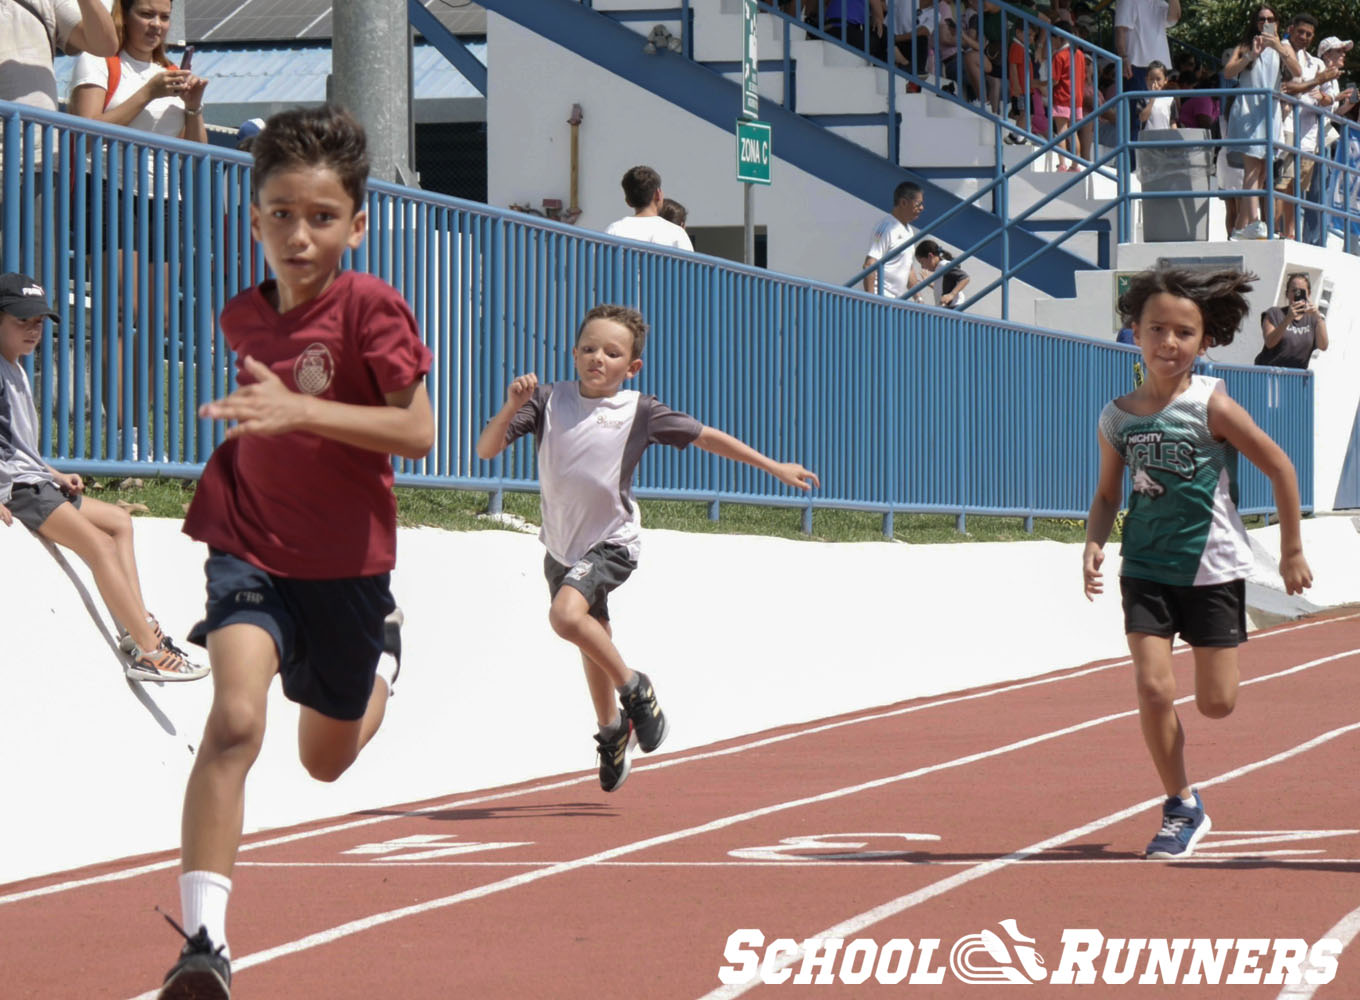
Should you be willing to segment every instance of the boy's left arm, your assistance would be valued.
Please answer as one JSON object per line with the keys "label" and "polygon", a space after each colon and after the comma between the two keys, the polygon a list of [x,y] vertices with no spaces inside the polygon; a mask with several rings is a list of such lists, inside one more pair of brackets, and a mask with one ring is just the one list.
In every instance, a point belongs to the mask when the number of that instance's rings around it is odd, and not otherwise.
{"label": "boy's left arm", "polygon": [[769,473],[787,485],[807,491],[820,484],[817,474],[795,462],[777,462],[729,434],[712,427],[705,426],[693,443],[699,448],[722,457],[746,463]]}
{"label": "boy's left arm", "polygon": [[199,407],[199,416],[237,422],[225,435],[228,439],[248,434],[276,435],[293,431],[305,431],[360,448],[417,460],[426,456],[433,446],[434,430],[433,414],[422,377],[403,389],[385,394],[386,406],[357,405],[325,400],[290,390],[269,367],[249,355],[242,360],[243,368],[256,380],[229,395]]}
{"label": "boy's left arm", "polygon": [[1216,438],[1225,439],[1271,480],[1279,520],[1281,552],[1279,570],[1288,594],[1300,593],[1312,584],[1312,574],[1303,552],[1300,527],[1301,504],[1295,467],[1285,451],[1256,425],[1249,413],[1223,391],[1217,391],[1209,399],[1209,429]]}

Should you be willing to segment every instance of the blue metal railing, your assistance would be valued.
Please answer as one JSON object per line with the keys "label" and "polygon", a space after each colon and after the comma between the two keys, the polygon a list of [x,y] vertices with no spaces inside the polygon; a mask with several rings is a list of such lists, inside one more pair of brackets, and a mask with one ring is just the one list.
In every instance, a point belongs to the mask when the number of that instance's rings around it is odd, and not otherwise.
{"label": "blue metal railing", "polygon": [[[1133,352],[1124,347],[903,303],[704,257],[615,239],[533,217],[374,181],[368,197],[369,237],[346,265],[383,276],[409,300],[435,360],[428,384],[436,415],[437,442],[428,457],[396,466],[402,484],[497,490],[535,488],[534,449],[522,445],[488,463],[475,457],[475,440],[516,374],[533,369],[544,381],[572,377],[571,339],[583,313],[596,302],[621,302],[641,309],[654,327],[637,386],[781,459],[796,459],[819,471],[823,485],[810,500],[749,467],[694,450],[652,449],[638,471],[640,496],[877,511],[890,531],[893,513],[911,511],[1081,517],[1096,476],[1093,429],[1101,404],[1130,388]],[[43,452],[59,467],[86,473],[195,475],[220,438],[221,428],[196,416],[198,403],[232,388],[234,363],[213,321],[228,298],[264,274],[246,225],[250,168],[241,154],[0,103],[5,171],[0,236],[0,267],[36,273],[54,293],[61,319],[26,363],[37,390]],[[1226,368],[1235,395],[1297,463],[1307,507],[1312,507],[1312,378],[1305,372]],[[1270,488],[1245,476],[1242,509],[1270,509]],[[116,250],[132,247],[142,264],[117,279]],[[96,171],[112,160],[111,181]],[[86,152],[96,179],[85,180]]]}

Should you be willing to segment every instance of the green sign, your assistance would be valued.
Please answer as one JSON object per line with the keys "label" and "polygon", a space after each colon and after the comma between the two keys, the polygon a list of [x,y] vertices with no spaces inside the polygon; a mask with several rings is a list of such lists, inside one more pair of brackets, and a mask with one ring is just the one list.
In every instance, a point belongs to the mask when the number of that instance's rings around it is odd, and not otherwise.
{"label": "green sign", "polygon": [[759,103],[757,57],[757,0],[743,0],[743,24],[744,28],[742,64],[742,117],[756,120],[759,116]]}
{"label": "green sign", "polygon": [[737,180],[750,183],[770,184],[771,142],[771,126],[768,122],[739,120],[736,124],[737,152]]}

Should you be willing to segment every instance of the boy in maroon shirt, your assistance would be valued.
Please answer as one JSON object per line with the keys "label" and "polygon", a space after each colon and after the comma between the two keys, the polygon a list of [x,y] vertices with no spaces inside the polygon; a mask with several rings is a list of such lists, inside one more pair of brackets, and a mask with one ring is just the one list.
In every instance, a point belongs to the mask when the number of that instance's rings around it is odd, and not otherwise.
{"label": "boy in maroon shirt", "polygon": [[423,381],[432,360],[398,291],[375,277],[339,270],[344,251],[359,247],[365,234],[364,189],[368,168],[364,131],[348,113],[328,107],[277,113],[255,140],[251,227],[276,277],[238,295],[222,311],[222,329],[239,359],[239,390],[201,407],[200,416],[235,422],[205,468],[183,530],[209,546],[207,612],[189,639],[207,646],[214,673],[214,699],[186,791],[182,828],[181,904],[187,942],[161,988],[160,1000],[229,999],[230,969],[225,923],[231,875],[241,835],[245,778],[263,743],[267,693],[277,672],[286,696],[300,704],[298,743],[302,763],[317,780],[334,781],[350,766],[381,723],[395,672],[383,657],[387,617],[395,611],[388,578],[395,561],[395,502],[390,454],[421,459],[433,445],[433,416]]}

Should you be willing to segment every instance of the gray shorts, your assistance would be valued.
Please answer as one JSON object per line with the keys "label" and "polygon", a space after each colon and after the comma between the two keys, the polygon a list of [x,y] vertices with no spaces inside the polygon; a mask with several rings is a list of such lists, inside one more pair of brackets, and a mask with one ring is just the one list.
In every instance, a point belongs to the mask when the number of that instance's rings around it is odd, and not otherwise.
{"label": "gray shorts", "polygon": [[13,516],[36,533],[55,510],[65,503],[70,503],[79,509],[82,499],[79,494],[68,495],[52,482],[35,483],[15,483],[12,487],[11,497],[6,503]]}
{"label": "gray shorts", "polygon": [[589,614],[602,621],[609,621],[607,598],[610,591],[622,585],[636,568],[637,564],[629,555],[625,547],[602,543],[593,547],[573,566],[564,565],[545,554],[544,571],[549,587],[550,597],[554,599],[561,588],[567,586],[579,591],[589,603]]}

